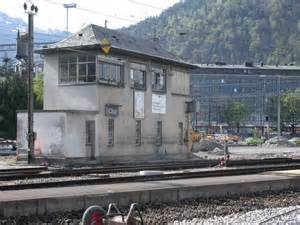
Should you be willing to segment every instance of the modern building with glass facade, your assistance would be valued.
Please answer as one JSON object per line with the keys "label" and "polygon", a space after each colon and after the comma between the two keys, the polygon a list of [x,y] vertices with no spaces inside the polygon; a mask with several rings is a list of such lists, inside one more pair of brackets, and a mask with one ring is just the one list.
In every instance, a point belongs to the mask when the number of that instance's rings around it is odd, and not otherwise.
{"label": "modern building with glass facade", "polygon": [[277,121],[271,121],[268,114],[270,109],[271,100],[277,98],[279,92],[282,95],[292,90],[300,88],[300,67],[294,66],[271,66],[263,65],[255,66],[250,63],[246,66],[242,65],[198,65],[198,69],[194,70],[191,77],[191,95],[196,103],[196,111],[193,117],[193,124],[194,128],[208,132],[219,132],[223,127],[227,127],[224,117],[224,111],[228,105],[234,102],[244,102],[247,106],[250,113],[248,117],[243,121],[242,126],[247,127],[263,127],[267,123],[271,126],[275,126]]}

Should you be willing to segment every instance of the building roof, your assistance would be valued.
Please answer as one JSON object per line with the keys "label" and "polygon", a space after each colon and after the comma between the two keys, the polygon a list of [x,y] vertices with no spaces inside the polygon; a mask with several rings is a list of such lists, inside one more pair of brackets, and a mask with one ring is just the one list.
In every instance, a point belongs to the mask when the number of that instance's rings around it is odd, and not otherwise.
{"label": "building roof", "polygon": [[234,65],[228,64],[224,65],[210,64],[194,64],[199,68],[203,68],[220,69],[253,69],[272,70],[296,70],[300,71],[300,66],[290,65],[277,65],[279,66],[273,65],[262,65],[264,66],[258,65],[249,66],[241,65]]}
{"label": "building roof", "polygon": [[235,75],[233,74],[240,75],[254,76],[257,75],[268,75],[272,76],[276,75],[293,76],[299,76],[300,78],[300,68],[299,66],[287,65],[258,65],[254,64],[250,66],[242,65],[231,65],[223,64],[225,65],[207,64],[195,64],[197,65],[197,69],[193,70],[192,74],[201,74],[222,75],[226,74],[231,75]]}
{"label": "building roof", "polygon": [[194,68],[194,65],[183,61],[171,53],[162,48],[156,40],[143,39],[135,36],[131,36],[128,34],[123,32],[102,27],[98,26],[99,25],[90,24],[76,33],[59,42],[45,46],[41,49],[36,50],[37,53],[45,54],[61,50],[67,50],[87,48],[100,48],[101,41],[105,38],[109,40],[111,44],[111,52],[121,52],[127,54],[148,57],[165,61],[172,63],[179,64],[183,66]]}

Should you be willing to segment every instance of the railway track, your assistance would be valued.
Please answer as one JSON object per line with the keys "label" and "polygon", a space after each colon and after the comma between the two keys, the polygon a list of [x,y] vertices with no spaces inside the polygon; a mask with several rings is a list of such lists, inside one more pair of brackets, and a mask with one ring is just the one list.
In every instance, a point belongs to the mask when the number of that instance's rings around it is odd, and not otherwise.
{"label": "railway track", "polygon": [[[38,168],[29,167],[12,169],[8,169],[0,170],[0,181],[4,181],[21,180],[39,178],[50,178],[72,176],[81,176],[91,174],[123,173],[126,172],[137,172],[143,170],[177,170],[181,169],[204,168],[214,167],[219,164],[219,160],[192,160],[188,161],[183,161],[155,162],[139,164],[130,164],[119,165],[100,167],[88,168],[50,169],[46,167],[36,167]],[[266,159],[236,160],[232,160],[227,163],[228,168],[229,167],[246,166],[263,165],[285,164],[300,163],[300,159],[284,158],[268,158]]]}
{"label": "railway track", "polygon": [[292,164],[271,165],[251,166],[247,166],[235,168],[230,168],[214,170],[197,171],[185,172],[184,171],[169,173],[165,173],[157,175],[139,175],[127,176],[109,177],[101,176],[100,178],[96,178],[92,177],[87,179],[56,181],[52,181],[48,182],[43,181],[36,183],[7,184],[0,184],[0,191],[10,190],[31,189],[38,188],[61,187],[80,185],[90,185],[101,184],[118,183],[139,182],[152,181],[165,180],[184,179],[193,178],[214,177],[223,176],[246,175],[253,174],[270,171],[288,170],[295,169],[300,169],[300,163],[294,163]]}

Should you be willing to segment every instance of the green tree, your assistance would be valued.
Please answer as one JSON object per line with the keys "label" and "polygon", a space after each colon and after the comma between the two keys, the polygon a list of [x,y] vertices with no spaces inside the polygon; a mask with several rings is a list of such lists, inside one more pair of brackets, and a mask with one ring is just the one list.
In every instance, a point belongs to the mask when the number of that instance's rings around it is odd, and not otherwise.
{"label": "green tree", "polygon": [[[158,37],[161,45],[165,48],[184,59],[188,60],[195,63],[215,63],[215,61],[223,61],[233,64],[238,64],[246,61],[263,62],[270,64],[279,64],[291,63],[300,64],[300,0],[185,0],[178,3],[163,12],[158,16],[149,18],[125,29],[124,30],[137,36],[148,38]],[[180,35],[181,31],[184,31],[185,35]]]}
{"label": "green tree", "polygon": [[6,77],[6,79],[0,82],[0,137],[15,139],[16,135],[16,128],[17,124],[16,111],[20,109],[27,109],[27,86],[25,82],[18,76],[14,74],[11,74]]}
{"label": "green tree", "polygon": [[[300,89],[296,89],[289,92],[285,94],[282,94],[280,98],[281,112],[281,127],[285,124],[291,126],[293,135],[295,132],[295,126],[300,123]],[[266,109],[266,114],[271,122],[276,123],[277,121],[277,113],[278,101],[278,97],[275,96],[269,99],[268,98],[268,103]]]}
{"label": "green tree", "polygon": [[230,127],[235,126],[237,130],[237,133],[239,133],[240,129],[240,125],[243,119],[245,119],[250,113],[250,112],[247,105],[243,102],[233,102],[233,103],[227,106],[224,111],[224,118],[226,122],[227,122]]}
{"label": "green tree", "polygon": [[281,106],[282,118],[282,122],[283,122],[291,126],[292,130],[292,134],[295,134],[295,129],[296,125],[300,122],[300,89],[296,89],[298,90],[292,91],[281,97],[281,102],[282,102]]}
{"label": "green tree", "polygon": [[[15,139],[16,135],[17,121],[17,110],[27,110],[27,81],[23,79],[14,72],[13,67],[7,67],[7,65],[2,65],[0,68],[1,74],[6,78],[0,81],[0,137],[5,138]],[[43,103],[43,76],[44,75],[40,74],[35,77],[34,82],[34,101],[35,109],[42,109]]]}
{"label": "green tree", "polygon": [[43,100],[44,84],[43,79],[44,77],[42,73],[38,74],[37,74],[34,79],[34,84],[33,88],[35,99],[35,108],[38,109],[42,109],[43,107]]}

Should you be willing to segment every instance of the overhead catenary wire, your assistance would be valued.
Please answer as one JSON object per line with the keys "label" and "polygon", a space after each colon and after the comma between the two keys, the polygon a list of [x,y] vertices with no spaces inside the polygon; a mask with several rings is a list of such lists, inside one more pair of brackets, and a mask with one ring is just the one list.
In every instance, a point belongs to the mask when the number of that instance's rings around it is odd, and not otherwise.
{"label": "overhead catenary wire", "polygon": [[[138,21],[131,19],[127,18],[114,15],[113,15],[90,9],[89,9],[82,7],[77,6],[77,7],[73,9],[76,10],[85,11],[87,12],[100,15],[115,19],[119,20],[124,21],[130,22],[137,23]],[[49,3],[57,5],[62,5],[63,7],[63,3],[61,3],[51,0],[43,0],[48,2],[49,2]]]}
{"label": "overhead catenary wire", "polygon": [[154,9],[159,10],[165,10],[162,8],[158,7],[148,4],[144,3],[134,0],[128,0],[129,2],[139,5]]}

